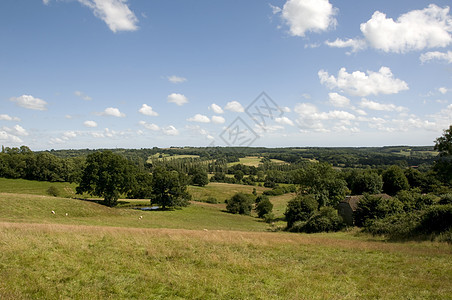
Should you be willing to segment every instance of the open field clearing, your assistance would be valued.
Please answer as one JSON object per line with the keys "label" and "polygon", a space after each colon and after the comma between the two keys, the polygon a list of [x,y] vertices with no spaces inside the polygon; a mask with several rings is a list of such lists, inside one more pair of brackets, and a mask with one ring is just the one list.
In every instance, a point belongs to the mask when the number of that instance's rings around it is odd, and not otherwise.
{"label": "open field clearing", "polygon": [[452,293],[451,247],[445,244],[421,243],[385,243],[360,239],[342,239],[340,234],[307,235],[303,234],[252,232],[128,228],[51,224],[33,224],[0,222],[0,299],[50,299],[73,298],[96,299],[104,298],[173,299],[371,299],[379,298],[392,299],[449,299]]}
{"label": "open field clearing", "polygon": [[234,194],[239,192],[249,194],[251,194],[254,187],[259,195],[264,191],[270,189],[263,187],[253,186],[234,184],[212,182],[205,186],[204,187],[190,186],[187,188],[192,195],[194,200],[205,200],[209,197],[213,197],[217,199],[219,203],[223,203],[225,199],[231,198]]}
{"label": "open field clearing", "polygon": [[0,192],[13,193],[25,194],[44,195],[48,195],[47,192],[48,188],[52,186],[56,187],[62,197],[71,197],[75,196],[75,190],[76,184],[73,184],[65,182],[58,182],[36,181],[20,179],[12,179],[0,178]]}
{"label": "open field clearing", "polygon": [[72,199],[41,196],[0,193],[0,220],[15,222],[48,223],[113,226],[124,227],[165,228],[204,229],[238,230],[249,231],[266,231],[270,226],[257,218],[246,216],[229,214],[222,211],[224,204],[217,205],[193,202],[190,206],[182,209],[170,211],[142,211],[130,209],[110,208],[92,202]]}

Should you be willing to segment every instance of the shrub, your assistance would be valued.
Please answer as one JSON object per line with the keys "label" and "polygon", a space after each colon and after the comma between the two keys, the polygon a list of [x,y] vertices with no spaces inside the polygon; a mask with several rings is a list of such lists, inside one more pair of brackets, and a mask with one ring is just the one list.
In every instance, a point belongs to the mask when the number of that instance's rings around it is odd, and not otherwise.
{"label": "shrub", "polygon": [[435,205],[427,208],[421,218],[420,225],[419,223],[418,231],[425,233],[435,233],[444,232],[452,228],[452,203],[447,205]]}
{"label": "shrub", "polygon": [[305,195],[303,196],[299,196],[289,201],[286,210],[284,214],[287,222],[287,226],[289,229],[293,226],[296,221],[305,221],[316,211],[318,207],[318,203],[314,195]]}
{"label": "shrub", "polygon": [[266,197],[259,202],[256,207],[256,210],[259,218],[263,218],[265,214],[266,215],[272,212],[273,206],[273,205],[268,198],[269,197]]}
{"label": "shrub", "polygon": [[254,197],[251,195],[249,195],[241,193],[237,193],[232,197],[230,199],[226,200],[227,205],[226,206],[227,211],[234,214],[242,214],[249,215],[251,214],[252,206],[254,202]]}
{"label": "shrub", "polygon": [[52,186],[49,187],[46,192],[47,192],[47,194],[52,196],[57,197],[60,195],[60,192],[58,188],[52,185]]}
{"label": "shrub", "polygon": [[213,204],[217,204],[218,202],[218,200],[214,197],[210,196],[210,198],[209,196],[205,202],[208,203]]}
{"label": "shrub", "polygon": [[263,218],[266,223],[270,223],[274,221],[275,219],[275,215],[274,217],[273,213],[270,212],[270,213],[265,214],[263,217]]}
{"label": "shrub", "polygon": [[358,226],[364,226],[367,221],[375,219],[382,219],[390,215],[400,213],[403,211],[403,204],[398,200],[394,198],[385,199],[380,196],[375,196],[366,194],[360,201],[354,214],[355,220],[355,224]]}
{"label": "shrub", "polygon": [[256,205],[258,204],[263,200],[269,200],[268,196],[263,194],[264,195],[257,196],[255,200]]}
{"label": "shrub", "polygon": [[449,194],[444,194],[440,196],[439,204],[445,205],[450,204],[452,204],[452,193],[447,193]]}
{"label": "shrub", "polygon": [[308,233],[323,232],[337,231],[342,229],[345,225],[341,217],[338,215],[337,210],[331,207],[322,207],[319,211],[315,213],[311,216],[303,227],[303,231]]}

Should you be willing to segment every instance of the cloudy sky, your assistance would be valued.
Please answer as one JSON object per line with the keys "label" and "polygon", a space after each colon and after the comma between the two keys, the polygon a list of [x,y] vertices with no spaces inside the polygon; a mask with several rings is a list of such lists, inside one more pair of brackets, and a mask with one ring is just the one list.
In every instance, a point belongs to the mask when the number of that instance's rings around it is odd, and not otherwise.
{"label": "cloudy sky", "polygon": [[32,149],[104,148],[123,147],[129,148],[181,146],[349,146],[430,145],[452,122],[452,17],[449,0],[424,1],[418,0],[347,1],[331,0],[236,0],[147,0],[1,0],[0,6],[0,144],[7,146],[27,145]]}

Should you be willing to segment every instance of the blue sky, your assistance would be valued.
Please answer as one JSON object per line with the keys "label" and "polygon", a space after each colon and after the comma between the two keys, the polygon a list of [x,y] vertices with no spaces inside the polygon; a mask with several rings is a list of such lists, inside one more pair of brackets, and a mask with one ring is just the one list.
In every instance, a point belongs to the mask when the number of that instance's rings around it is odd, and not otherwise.
{"label": "blue sky", "polygon": [[452,123],[452,16],[448,1],[390,1],[276,0],[272,1],[148,0],[1,0],[0,8],[0,144],[11,147],[25,145],[34,150],[80,148],[137,148],[179,146],[265,146],[269,147],[304,146],[350,146],[429,145]]}

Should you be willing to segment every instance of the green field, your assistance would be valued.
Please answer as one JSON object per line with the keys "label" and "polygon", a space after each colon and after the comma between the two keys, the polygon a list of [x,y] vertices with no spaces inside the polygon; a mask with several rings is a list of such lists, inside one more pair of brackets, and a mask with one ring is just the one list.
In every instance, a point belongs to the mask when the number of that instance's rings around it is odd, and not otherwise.
{"label": "green field", "polygon": [[[287,299],[452,299],[452,248],[451,244],[432,242],[388,242],[383,239],[361,234],[354,230],[335,233],[311,234],[298,234],[279,231],[272,233],[273,227],[252,216],[233,215],[224,212],[224,204],[212,204],[193,202],[189,207],[172,211],[140,211],[127,208],[109,208],[92,202],[66,198],[45,196],[46,187],[34,182],[16,181],[28,194],[12,190],[13,182],[0,185],[0,299]],[[253,187],[212,183],[202,188],[190,187],[191,192],[203,197],[209,194],[224,198],[234,190],[247,189],[251,192]],[[282,215],[287,201],[294,195],[283,195],[271,198],[275,215]],[[130,205],[146,203],[146,200],[122,200]]]}
{"label": "green field", "polygon": [[150,163],[155,159],[159,160],[168,159],[166,160],[174,159],[193,158],[198,158],[201,156],[197,155],[183,155],[175,154],[177,155],[172,155],[165,153],[156,153],[155,155],[149,156],[147,162]]}

